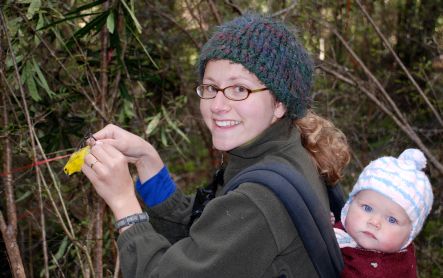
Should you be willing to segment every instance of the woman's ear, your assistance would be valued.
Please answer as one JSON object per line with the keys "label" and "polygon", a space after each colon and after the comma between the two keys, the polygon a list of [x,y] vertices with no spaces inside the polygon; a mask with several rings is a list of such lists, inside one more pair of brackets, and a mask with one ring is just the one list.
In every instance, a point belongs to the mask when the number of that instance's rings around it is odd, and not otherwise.
{"label": "woman's ear", "polygon": [[274,116],[279,119],[283,117],[285,114],[287,110],[285,106],[282,102],[277,102],[275,103]]}

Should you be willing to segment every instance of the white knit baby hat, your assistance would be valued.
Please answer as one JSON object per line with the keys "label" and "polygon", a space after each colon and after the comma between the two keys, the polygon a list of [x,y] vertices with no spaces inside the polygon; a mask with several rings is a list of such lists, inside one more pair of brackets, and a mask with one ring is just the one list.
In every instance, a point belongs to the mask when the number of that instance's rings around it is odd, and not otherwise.
{"label": "white knit baby hat", "polygon": [[411,148],[404,151],[398,158],[390,157],[382,157],[373,161],[366,167],[360,175],[350,194],[348,199],[341,212],[341,221],[344,226],[348,209],[353,197],[359,192],[363,190],[373,190],[385,196],[401,206],[405,210],[411,221],[412,229],[408,240],[402,249],[408,246],[421,230],[433,204],[433,197],[432,188],[428,178],[422,170],[426,167],[426,159],[424,155],[420,150]]}

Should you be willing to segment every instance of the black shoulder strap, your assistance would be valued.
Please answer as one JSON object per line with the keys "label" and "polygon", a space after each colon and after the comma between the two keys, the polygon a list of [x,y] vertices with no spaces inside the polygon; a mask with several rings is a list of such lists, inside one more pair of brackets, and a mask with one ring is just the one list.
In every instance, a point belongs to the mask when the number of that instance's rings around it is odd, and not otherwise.
{"label": "black shoulder strap", "polygon": [[282,163],[271,162],[254,165],[242,171],[231,180],[225,187],[225,193],[233,190],[243,183],[248,182],[256,183],[265,186],[272,191],[279,198],[286,208],[296,228],[314,266],[320,278],[321,277],[340,277],[340,273],[343,268],[343,261],[330,220],[330,214],[323,206],[317,205],[321,203],[309,184],[303,176],[288,165]]}

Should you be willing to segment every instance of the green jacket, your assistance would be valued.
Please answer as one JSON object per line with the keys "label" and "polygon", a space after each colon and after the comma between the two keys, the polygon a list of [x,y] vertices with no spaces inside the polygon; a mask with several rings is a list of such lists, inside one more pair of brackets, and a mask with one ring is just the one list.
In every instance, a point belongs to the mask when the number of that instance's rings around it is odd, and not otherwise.
{"label": "green jacket", "polygon": [[[315,270],[284,206],[272,192],[259,184],[245,183],[226,195],[219,196],[209,202],[200,218],[192,226],[189,235],[171,245],[167,239],[156,231],[149,222],[136,224],[121,234],[118,240],[123,277],[190,277],[194,278],[205,277],[280,277],[317,277]],[[292,127],[289,120],[280,120],[252,142],[229,152],[228,164],[224,177],[226,182],[243,169],[260,161],[272,159],[288,163],[305,176],[319,197],[324,207],[329,208],[326,189],[320,179],[316,168],[308,154],[301,144],[298,130]],[[153,208],[154,213],[172,222],[187,223],[192,206],[192,199],[184,195],[179,189],[170,198]]]}

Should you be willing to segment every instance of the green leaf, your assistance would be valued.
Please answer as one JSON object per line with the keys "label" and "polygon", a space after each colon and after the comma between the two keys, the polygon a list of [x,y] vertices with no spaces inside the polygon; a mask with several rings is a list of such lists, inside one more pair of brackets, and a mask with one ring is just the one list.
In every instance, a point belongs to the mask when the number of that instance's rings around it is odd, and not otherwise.
{"label": "green leaf", "polygon": [[17,203],[25,199],[31,195],[34,194],[32,191],[26,191],[25,193],[21,194],[21,195],[18,199],[17,198],[15,202]]}
{"label": "green leaf", "polygon": [[121,2],[126,10],[129,14],[137,30],[137,33],[140,34],[142,33],[142,28],[140,24],[135,16],[133,12],[128,6],[124,0],[121,0]]}
{"label": "green leaf", "polygon": [[[120,38],[118,30],[115,32],[110,34],[110,47],[116,50],[116,56],[119,66],[121,66],[123,68],[127,67],[126,66],[123,57],[122,53],[122,49],[121,45]],[[125,82],[120,82],[123,83]]]}
{"label": "green leaf", "polygon": [[119,86],[120,96],[125,100],[132,100],[132,98],[129,93],[125,83],[122,79],[119,84]]}
{"label": "green leaf", "polygon": [[123,103],[123,110],[127,118],[133,118],[135,117],[134,108],[133,102],[126,100],[124,100]]}
{"label": "green leaf", "polygon": [[37,74],[38,78],[39,84],[47,93],[50,98],[51,98],[57,95],[50,89],[45,77],[44,76],[40,68],[40,67],[35,60],[36,59],[33,59],[34,69]]}
{"label": "green leaf", "polygon": [[156,68],[159,69],[158,65],[156,64],[152,58],[142,42],[140,40],[138,37],[139,36],[134,35],[134,36],[136,40],[142,48],[143,49],[147,56]]}
{"label": "green leaf", "polygon": [[111,12],[108,16],[107,18],[106,25],[109,32],[109,33],[113,34],[115,29],[115,22],[114,13]]}
{"label": "green leaf", "polygon": [[166,134],[164,129],[162,129],[161,132],[161,141],[163,145],[163,146],[167,147],[168,145],[167,139],[166,138]]}
{"label": "green leaf", "polygon": [[33,100],[37,102],[43,99],[39,96],[37,86],[34,79],[33,67],[31,63],[26,63],[23,69],[22,74],[21,76],[22,80],[28,89],[30,95]]}
{"label": "green leaf", "polygon": [[158,113],[151,119],[145,131],[145,134],[149,137],[153,132],[158,125],[160,121],[161,115],[161,113]]}
{"label": "green leaf", "polygon": [[53,258],[57,260],[61,259],[65,253],[69,242],[68,243],[68,238],[65,236],[57,252],[54,256]]}
{"label": "green leaf", "polygon": [[103,13],[101,12],[93,12],[95,13],[80,14],[78,15],[76,14],[72,16],[65,17],[61,19],[50,23],[41,27],[36,29],[38,31],[46,29],[53,26],[61,23],[67,21],[78,18],[80,18],[88,16],[92,16],[97,15]]}
{"label": "green leaf", "polygon": [[[44,18],[41,12],[39,12],[38,15],[38,19],[36,27],[36,29],[38,29],[44,26]],[[34,42],[37,47],[39,45],[41,41],[39,36],[38,35],[34,35]]]}
{"label": "green leaf", "polygon": [[39,96],[37,86],[33,77],[28,77],[30,78],[26,79],[26,82],[25,82],[30,94],[31,98],[35,101],[37,102],[41,100],[42,98]]}
{"label": "green leaf", "polygon": [[175,147],[175,148],[179,153],[181,155],[184,157],[185,157],[185,155],[179,146],[172,137],[170,133],[167,134],[170,139],[170,140]]}
{"label": "green leaf", "polygon": [[188,137],[184,134],[182,130],[180,130],[177,126],[170,118],[168,113],[163,105],[162,104],[161,108],[164,116],[169,126],[174,130],[188,143],[190,143],[190,141]]}
{"label": "green leaf", "polygon": [[99,0],[94,2],[78,7],[77,9],[73,10],[66,14],[67,15],[75,14],[80,12],[84,10],[86,10],[101,4],[105,2],[107,0]]}
{"label": "green leaf", "polygon": [[22,18],[16,17],[18,18],[11,19],[7,21],[7,25],[9,32],[9,36],[11,37],[15,37],[20,27],[22,22]]}
{"label": "green leaf", "polygon": [[34,14],[40,10],[41,5],[41,1],[39,0],[32,0],[29,7],[28,8],[26,16],[29,20],[30,19],[34,16]]}
{"label": "green leaf", "polygon": [[67,44],[66,44],[68,48],[72,47],[76,38],[77,40],[88,34],[94,27],[97,31],[101,29],[106,22],[107,18],[109,14],[109,11],[104,11],[106,12],[103,12],[85,25],[84,27],[76,31],[72,37],[68,40]]}

